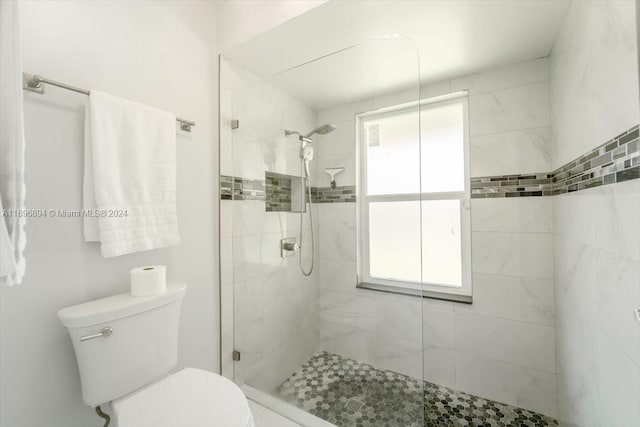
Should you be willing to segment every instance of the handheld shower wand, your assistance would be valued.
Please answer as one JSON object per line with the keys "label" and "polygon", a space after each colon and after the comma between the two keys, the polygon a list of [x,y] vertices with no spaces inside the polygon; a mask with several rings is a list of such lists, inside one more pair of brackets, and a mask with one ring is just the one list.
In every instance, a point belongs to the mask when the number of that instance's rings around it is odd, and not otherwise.
{"label": "handheld shower wand", "polygon": [[310,276],[313,272],[315,259],[315,233],[313,219],[313,213],[311,207],[311,193],[310,172],[309,165],[314,155],[314,150],[312,144],[313,141],[311,137],[315,134],[323,135],[333,131],[338,127],[332,124],[325,124],[304,135],[297,131],[285,130],[285,136],[297,135],[300,143],[301,174],[304,178],[301,180],[302,190],[301,194],[307,199],[304,205],[309,204],[309,215],[311,231],[311,264],[308,271],[304,269],[302,258],[303,216],[303,212],[300,212],[300,240],[299,262],[301,272],[306,276]]}

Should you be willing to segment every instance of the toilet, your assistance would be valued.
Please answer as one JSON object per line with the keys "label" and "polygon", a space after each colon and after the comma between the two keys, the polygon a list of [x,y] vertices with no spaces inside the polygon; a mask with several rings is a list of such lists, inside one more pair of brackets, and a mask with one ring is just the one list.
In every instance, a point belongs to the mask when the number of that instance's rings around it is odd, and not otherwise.
{"label": "toilet", "polygon": [[58,313],[59,319],[69,332],[75,352],[80,375],[83,401],[93,408],[109,402],[118,427],[255,427],[246,397],[233,382],[215,373],[193,368],[186,368],[174,373],[169,372],[177,365],[179,316],[186,285],[170,285],[164,293],[151,296],[135,297],[128,294],[121,294],[62,309]]}

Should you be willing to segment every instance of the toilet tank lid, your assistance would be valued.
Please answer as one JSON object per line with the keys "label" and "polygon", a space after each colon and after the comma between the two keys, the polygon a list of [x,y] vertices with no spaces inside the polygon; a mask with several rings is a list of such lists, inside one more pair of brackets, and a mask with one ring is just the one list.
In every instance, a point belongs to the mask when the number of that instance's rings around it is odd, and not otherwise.
{"label": "toilet tank lid", "polygon": [[166,292],[154,295],[141,297],[135,296],[125,293],[61,309],[58,313],[58,317],[63,325],[68,328],[76,328],[89,326],[111,321],[133,315],[165,305],[182,298],[186,292],[186,284],[182,283],[168,284]]}

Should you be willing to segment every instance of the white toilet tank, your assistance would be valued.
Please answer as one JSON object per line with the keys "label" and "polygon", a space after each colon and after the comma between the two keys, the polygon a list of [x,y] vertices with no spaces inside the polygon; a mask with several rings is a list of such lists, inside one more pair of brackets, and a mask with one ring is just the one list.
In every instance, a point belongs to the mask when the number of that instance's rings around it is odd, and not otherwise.
{"label": "white toilet tank", "polygon": [[62,309],[58,313],[61,322],[68,329],[76,355],[81,381],[83,400],[87,405],[96,406],[126,395],[150,383],[168,373],[177,364],[178,332],[180,309],[187,287],[183,284],[175,284],[167,287],[166,293],[144,297],[135,297],[128,294],[122,294]]}

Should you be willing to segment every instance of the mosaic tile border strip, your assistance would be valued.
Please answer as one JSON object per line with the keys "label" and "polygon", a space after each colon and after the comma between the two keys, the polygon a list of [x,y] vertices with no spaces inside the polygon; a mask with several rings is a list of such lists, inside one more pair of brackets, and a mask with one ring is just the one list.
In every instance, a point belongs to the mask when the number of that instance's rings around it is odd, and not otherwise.
{"label": "mosaic tile border strip", "polygon": [[262,180],[250,180],[239,177],[233,177],[225,175],[220,175],[220,196],[222,200],[265,200],[265,182]]}
{"label": "mosaic tile border strip", "polygon": [[637,125],[550,173],[480,177],[471,179],[471,198],[543,196],[555,195],[584,190],[600,186],[613,184],[640,178],[640,153],[639,126]]}
{"label": "mosaic tile border strip", "polygon": [[553,172],[553,195],[584,190],[590,188],[617,183],[640,178],[640,156],[639,125],[635,126],[571,162],[564,165]]}
{"label": "mosaic tile border strip", "polygon": [[482,177],[476,178],[471,178],[471,198],[519,197],[544,196],[552,195],[552,175],[547,173],[540,173],[536,174],[512,175]]}
{"label": "mosaic tile border strip", "polygon": [[266,191],[265,198],[267,212],[291,211],[291,193],[292,181],[290,175],[281,174],[270,172],[265,172],[265,187]]}
{"label": "mosaic tile border strip", "polygon": [[330,353],[322,351],[313,356],[277,388],[281,398],[312,414],[341,427],[367,427],[390,426],[417,427],[454,427],[471,426],[546,427],[559,425],[555,419],[538,413],[476,396],[420,380]]}
{"label": "mosaic tile border strip", "polygon": [[311,190],[312,203],[352,203],[356,201],[356,189],[355,185],[350,185],[348,186],[338,186],[334,189],[330,187],[312,187]]}
{"label": "mosaic tile border strip", "polygon": [[[222,200],[262,200],[266,202],[266,211],[291,211],[291,176],[289,175],[266,172],[264,181],[260,180],[249,180],[238,177],[233,177],[225,175],[220,175],[220,196]],[[352,203],[356,201],[356,188],[354,184],[347,186],[339,186],[334,189],[330,187],[311,187],[311,195],[312,203]]]}

